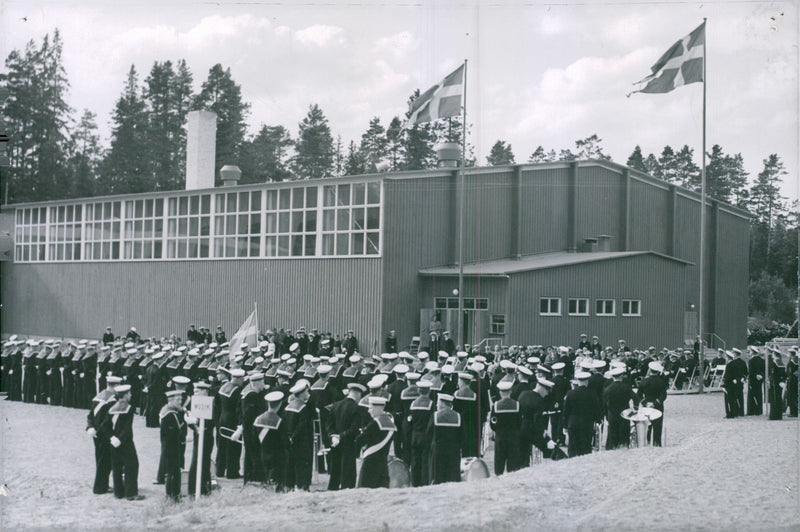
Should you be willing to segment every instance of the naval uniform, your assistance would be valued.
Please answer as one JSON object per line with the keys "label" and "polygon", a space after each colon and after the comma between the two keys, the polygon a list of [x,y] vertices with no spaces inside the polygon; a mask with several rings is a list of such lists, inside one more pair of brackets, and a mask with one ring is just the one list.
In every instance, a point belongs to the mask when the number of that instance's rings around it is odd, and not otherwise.
{"label": "naval uniform", "polygon": [[433,400],[426,396],[419,396],[412,401],[408,411],[408,427],[411,456],[410,462],[412,486],[417,487],[429,484],[431,435],[429,431],[429,427],[434,410]]}
{"label": "naval uniform", "polygon": [[87,416],[87,430],[94,429],[96,433],[94,437],[96,472],[93,487],[93,494],[104,494],[108,492],[109,484],[109,477],[112,471],[112,448],[110,444],[111,430],[111,419],[107,413],[116,401],[114,392],[109,390],[102,390],[92,401],[92,406]]}
{"label": "naval uniform", "polygon": [[443,407],[436,411],[431,418],[429,429],[432,433],[432,468],[432,483],[437,484],[447,482],[457,482],[461,480],[460,468],[462,427],[460,414],[449,407]]}
{"label": "naval uniform", "polygon": [[237,427],[237,407],[241,393],[241,387],[233,382],[227,382],[219,389],[218,393],[220,412],[217,435],[217,476],[232,479],[240,479],[239,464],[242,446],[241,442],[230,440],[231,436]]}
{"label": "naval uniform", "polygon": [[461,444],[461,457],[480,457],[480,437],[481,439],[477,395],[467,385],[455,391],[453,402],[453,409],[460,414],[462,431]]}
{"label": "naval uniform", "polygon": [[242,427],[242,437],[244,445],[244,482],[265,482],[264,474],[265,468],[261,461],[262,454],[259,450],[259,444],[254,426],[254,419],[267,408],[262,392],[256,391],[249,383],[241,392],[237,413],[238,422]]}
{"label": "naval uniform", "polygon": [[580,386],[567,393],[564,403],[564,413],[569,439],[568,451],[570,457],[582,455],[591,453],[594,430],[594,423],[602,421],[601,410],[599,398],[596,393],[585,386]]}
{"label": "naval uniform", "polygon": [[603,391],[603,404],[606,417],[608,421],[608,432],[606,444],[606,450],[629,447],[630,439],[630,421],[622,417],[621,413],[629,407],[630,401],[635,401],[635,396],[629,384],[621,381],[614,381]]}
{"label": "naval uniform", "polygon": [[520,461],[518,456],[520,448],[519,444],[521,420],[519,401],[509,398],[502,398],[493,404],[490,421],[490,425],[495,434],[495,455],[494,462],[495,474],[499,476],[507,471],[515,471]]}
{"label": "naval uniform", "polygon": [[286,421],[290,444],[289,451],[289,469],[286,479],[291,479],[293,485],[302,490],[309,491],[312,477],[314,454],[314,435],[312,407],[295,396],[291,396],[284,410],[284,417]]}
{"label": "naval uniform", "polygon": [[383,412],[371,420],[366,426],[363,431],[354,441],[357,448],[365,447],[362,454],[362,463],[358,478],[358,487],[377,488],[381,487],[389,488],[389,476],[387,458],[391,442],[397,428],[391,415]]}
{"label": "naval uniform", "polygon": [[167,497],[176,501],[180,500],[181,488],[181,442],[185,440],[187,429],[182,410],[167,403],[162,409],[159,416],[160,422],[160,431],[161,453],[165,471],[165,487]]}
{"label": "naval uniform", "polygon": [[747,408],[747,415],[762,415],[763,411],[763,391],[765,372],[765,363],[764,358],[759,355],[755,355],[749,360],[748,367],[748,385]]}
{"label": "naval uniform", "polygon": [[655,374],[647,377],[640,382],[638,393],[640,397],[640,406],[651,406],[662,412],[662,416],[656,420],[652,420],[648,427],[647,438],[655,446],[661,446],[661,439],[664,416],[664,403],[667,397],[667,393],[668,385],[666,377],[662,375]]}
{"label": "naval uniform", "polygon": [[133,420],[135,412],[130,404],[123,405],[116,403],[108,410],[108,415],[111,419],[111,437],[115,437],[120,441],[120,445],[111,449],[114,486],[114,495],[118,498],[129,498],[138,496],[138,478],[139,462],[133,438]]}
{"label": "naval uniform", "polygon": [[259,476],[263,478],[265,482],[274,482],[277,492],[283,492],[287,490],[286,476],[289,453],[289,439],[287,424],[277,411],[269,410],[255,418],[253,425],[254,435],[259,444],[260,452],[260,462],[263,467],[263,473]]}
{"label": "naval uniform", "polygon": [[328,418],[326,432],[330,435],[338,435],[340,439],[339,444],[330,448],[329,457],[331,467],[328,491],[351,488],[356,487],[356,459],[358,455],[358,448],[355,443],[355,439],[360,431],[362,415],[361,408],[355,400],[348,396],[332,405],[330,414]]}

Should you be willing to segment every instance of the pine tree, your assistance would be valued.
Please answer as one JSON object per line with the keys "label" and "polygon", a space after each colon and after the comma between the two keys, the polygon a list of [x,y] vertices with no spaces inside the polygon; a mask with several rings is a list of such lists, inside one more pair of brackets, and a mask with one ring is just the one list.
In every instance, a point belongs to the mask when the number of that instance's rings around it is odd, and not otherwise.
{"label": "pine tree", "polygon": [[[402,169],[407,170],[416,170],[436,167],[437,163],[434,147],[436,140],[436,135],[430,122],[416,124],[411,127],[404,130],[402,137],[402,150],[404,157]],[[408,101],[409,105],[420,95],[419,88],[410,96]],[[408,118],[409,114],[408,112],[405,117]]]}
{"label": "pine tree", "polygon": [[685,145],[674,156],[674,162],[676,182],[679,185],[697,191],[700,189],[701,170],[699,166],[694,163],[694,150]]}
{"label": "pine tree", "polygon": [[547,154],[544,149],[540,144],[529,157],[528,160],[529,163],[539,163],[547,161]]}
{"label": "pine tree", "polygon": [[709,162],[706,167],[706,194],[723,202],[744,205],[748,193],[746,188],[747,180],[747,174],[744,169],[742,155],[738,154],[732,156],[724,154],[720,145],[714,145],[710,154],[708,154]]}
{"label": "pine tree", "polygon": [[647,172],[647,168],[645,162],[640,146],[636,145],[632,153],[627,160],[626,165],[631,168],[639,170],[643,172]]}
{"label": "pine tree", "polygon": [[387,141],[388,141],[387,149],[389,157],[390,167],[390,171],[397,171],[401,169],[401,163],[403,155],[403,149],[402,136],[403,132],[402,128],[402,124],[399,117],[395,116],[391,121],[386,132]]}
{"label": "pine tree", "polygon": [[360,175],[365,173],[365,162],[361,152],[356,145],[354,141],[351,141],[348,147],[348,151],[344,166],[344,175]]}
{"label": "pine tree", "polygon": [[607,160],[611,160],[611,157],[605,154],[600,145],[602,141],[596,134],[594,134],[586,138],[577,140],[575,142],[576,151],[575,158],[580,159]]}
{"label": "pine tree", "polygon": [[312,104],[307,115],[300,123],[296,145],[296,152],[293,162],[294,169],[298,177],[304,179],[312,179],[326,177],[332,169],[334,156],[333,141],[327,119],[317,104]]}
{"label": "pine tree", "polygon": [[661,172],[657,177],[669,183],[677,184],[678,182],[675,156],[675,152],[671,146],[667,145],[663,149],[658,161]]}
{"label": "pine tree", "polygon": [[150,169],[150,158],[145,148],[148,144],[148,125],[145,102],[139,88],[138,76],[135,68],[132,64],[127,75],[123,92],[117,101],[112,117],[113,126],[112,130],[110,148],[103,162],[99,186],[101,194],[114,194],[148,192],[154,190],[156,184]]}
{"label": "pine tree", "polygon": [[202,84],[201,91],[195,99],[195,108],[216,112],[217,118],[216,150],[215,169],[216,182],[220,182],[219,169],[225,165],[236,165],[240,163],[246,134],[246,119],[249,113],[249,104],[242,101],[241,87],[233,81],[229,68],[223,69],[222,64],[216,64],[210,69],[207,80]]}
{"label": "pine tree", "polygon": [[342,140],[340,133],[337,137],[334,147],[334,154],[333,171],[332,169],[333,176],[339,177],[343,175],[344,169],[344,159]]}
{"label": "pine tree", "polygon": [[661,168],[658,160],[653,153],[650,153],[644,162],[647,174],[654,177],[661,179]]}
{"label": "pine tree", "polygon": [[498,140],[492,147],[489,155],[486,159],[488,165],[493,166],[512,164],[515,164],[514,156],[511,145],[504,142],[506,141]]}
{"label": "pine tree", "polygon": [[63,196],[69,181],[69,172],[67,162],[69,149],[68,126],[72,110],[65,101],[70,85],[62,62],[62,42],[57,28],[51,37],[47,33],[38,47],[33,40],[28,42],[24,52],[13,50],[4,61],[7,69],[7,84],[10,94],[4,106],[3,113],[7,119],[9,140],[8,153],[11,165],[8,171],[9,201],[32,201],[54,199]]}
{"label": "pine tree", "polygon": [[360,154],[364,164],[363,173],[373,173],[377,172],[378,165],[386,156],[388,152],[388,141],[385,130],[381,124],[379,117],[375,117],[370,120],[367,131],[362,136],[359,148]]}
{"label": "pine tree", "polygon": [[177,110],[175,106],[173,90],[175,85],[175,74],[170,60],[160,63],[156,61],[145,81],[144,90],[144,96],[148,118],[148,126],[146,150],[150,159],[149,171],[151,175],[149,179],[157,189],[177,189],[182,180],[177,163],[177,146],[178,136],[175,130]]}
{"label": "pine tree", "polygon": [[71,154],[69,162],[71,185],[68,189],[68,197],[89,197],[95,195],[99,166],[101,159],[101,150],[99,136],[97,132],[96,115],[87,109],[85,109],[79,123],[72,133]]}
{"label": "pine tree", "polygon": [[272,126],[262,125],[258,134],[252,139],[246,142],[243,151],[240,167],[242,174],[240,184],[259,183],[277,181],[282,181],[292,178],[286,164],[288,157],[288,150],[293,144],[288,131],[282,126]]}

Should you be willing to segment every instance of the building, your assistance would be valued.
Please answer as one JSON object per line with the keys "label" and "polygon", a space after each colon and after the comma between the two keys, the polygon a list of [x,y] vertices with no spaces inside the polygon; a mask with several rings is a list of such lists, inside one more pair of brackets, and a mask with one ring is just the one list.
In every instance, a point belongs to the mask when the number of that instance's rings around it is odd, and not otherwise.
{"label": "building", "polygon": [[[457,337],[461,326],[467,343],[476,344],[489,337],[510,344],[574,345],[580,333],[599,336],[605,346],[623,337],[632,346],[678,346],[697,334],[700,196],[610,161],[580,161],[465,169],[464,316],[458,320],[459,178],[455,168],[153,193],[11,205],[3,208],[3,223],[14,237],[14,259],[2,263],[2,333],[97,338],[108,325],[119,335],[134,324],[143,336],[183,335],[189,323],[215,328],[219,323],[231,335],[257,303],[261,329],[306,327],[339,334],[353,328],[364,352],[380,351],[387,331],[396,330],[402,347],[419,334],[424,348],[428,329],[436,318]],[[749,233],[748,212],[708,199],[705,321],[711,345],[746,346]]]}

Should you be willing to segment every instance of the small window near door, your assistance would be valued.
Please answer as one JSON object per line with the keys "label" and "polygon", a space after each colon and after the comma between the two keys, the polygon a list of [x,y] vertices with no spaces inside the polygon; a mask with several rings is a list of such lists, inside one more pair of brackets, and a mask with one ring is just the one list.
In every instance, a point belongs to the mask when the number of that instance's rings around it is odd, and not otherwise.
{"label": "small window near door", "polygon": [[622,299],[622,316],[631,317],[641,317],[641,300],[632,300]]}
{"label": "small window near door", "polygon": [[561,316],[561,298],[544,297],[540,299],[540,315],[547,316]]}
{"label": "small window near door", "polygon": [[492,314],[491,317],[490,329],[490,333],[494,335],[505,335],[505,315],[496,314]]}

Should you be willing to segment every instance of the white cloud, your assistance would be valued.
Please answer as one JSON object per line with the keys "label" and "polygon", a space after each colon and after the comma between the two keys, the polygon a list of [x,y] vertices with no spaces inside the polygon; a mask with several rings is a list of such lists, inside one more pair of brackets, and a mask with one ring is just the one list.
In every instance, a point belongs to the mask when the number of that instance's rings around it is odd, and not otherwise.
{"label": "white cloud", "polygon": [[387,37],[381,37],[375,41],[374,49],[374,53],[378,55],[390,55],[395,59],[405,59],[410,53],[418,48],[419,41],[408,31],[404,31]]}
{"label": "white cloud", "polygon": [[346,40],[344,35],[345,31],[342,27],[317,24],[295,32],[294,35],[295,40],[306,45],[314,45],[320,47],[324,47],[330,45],[344,45]]}

